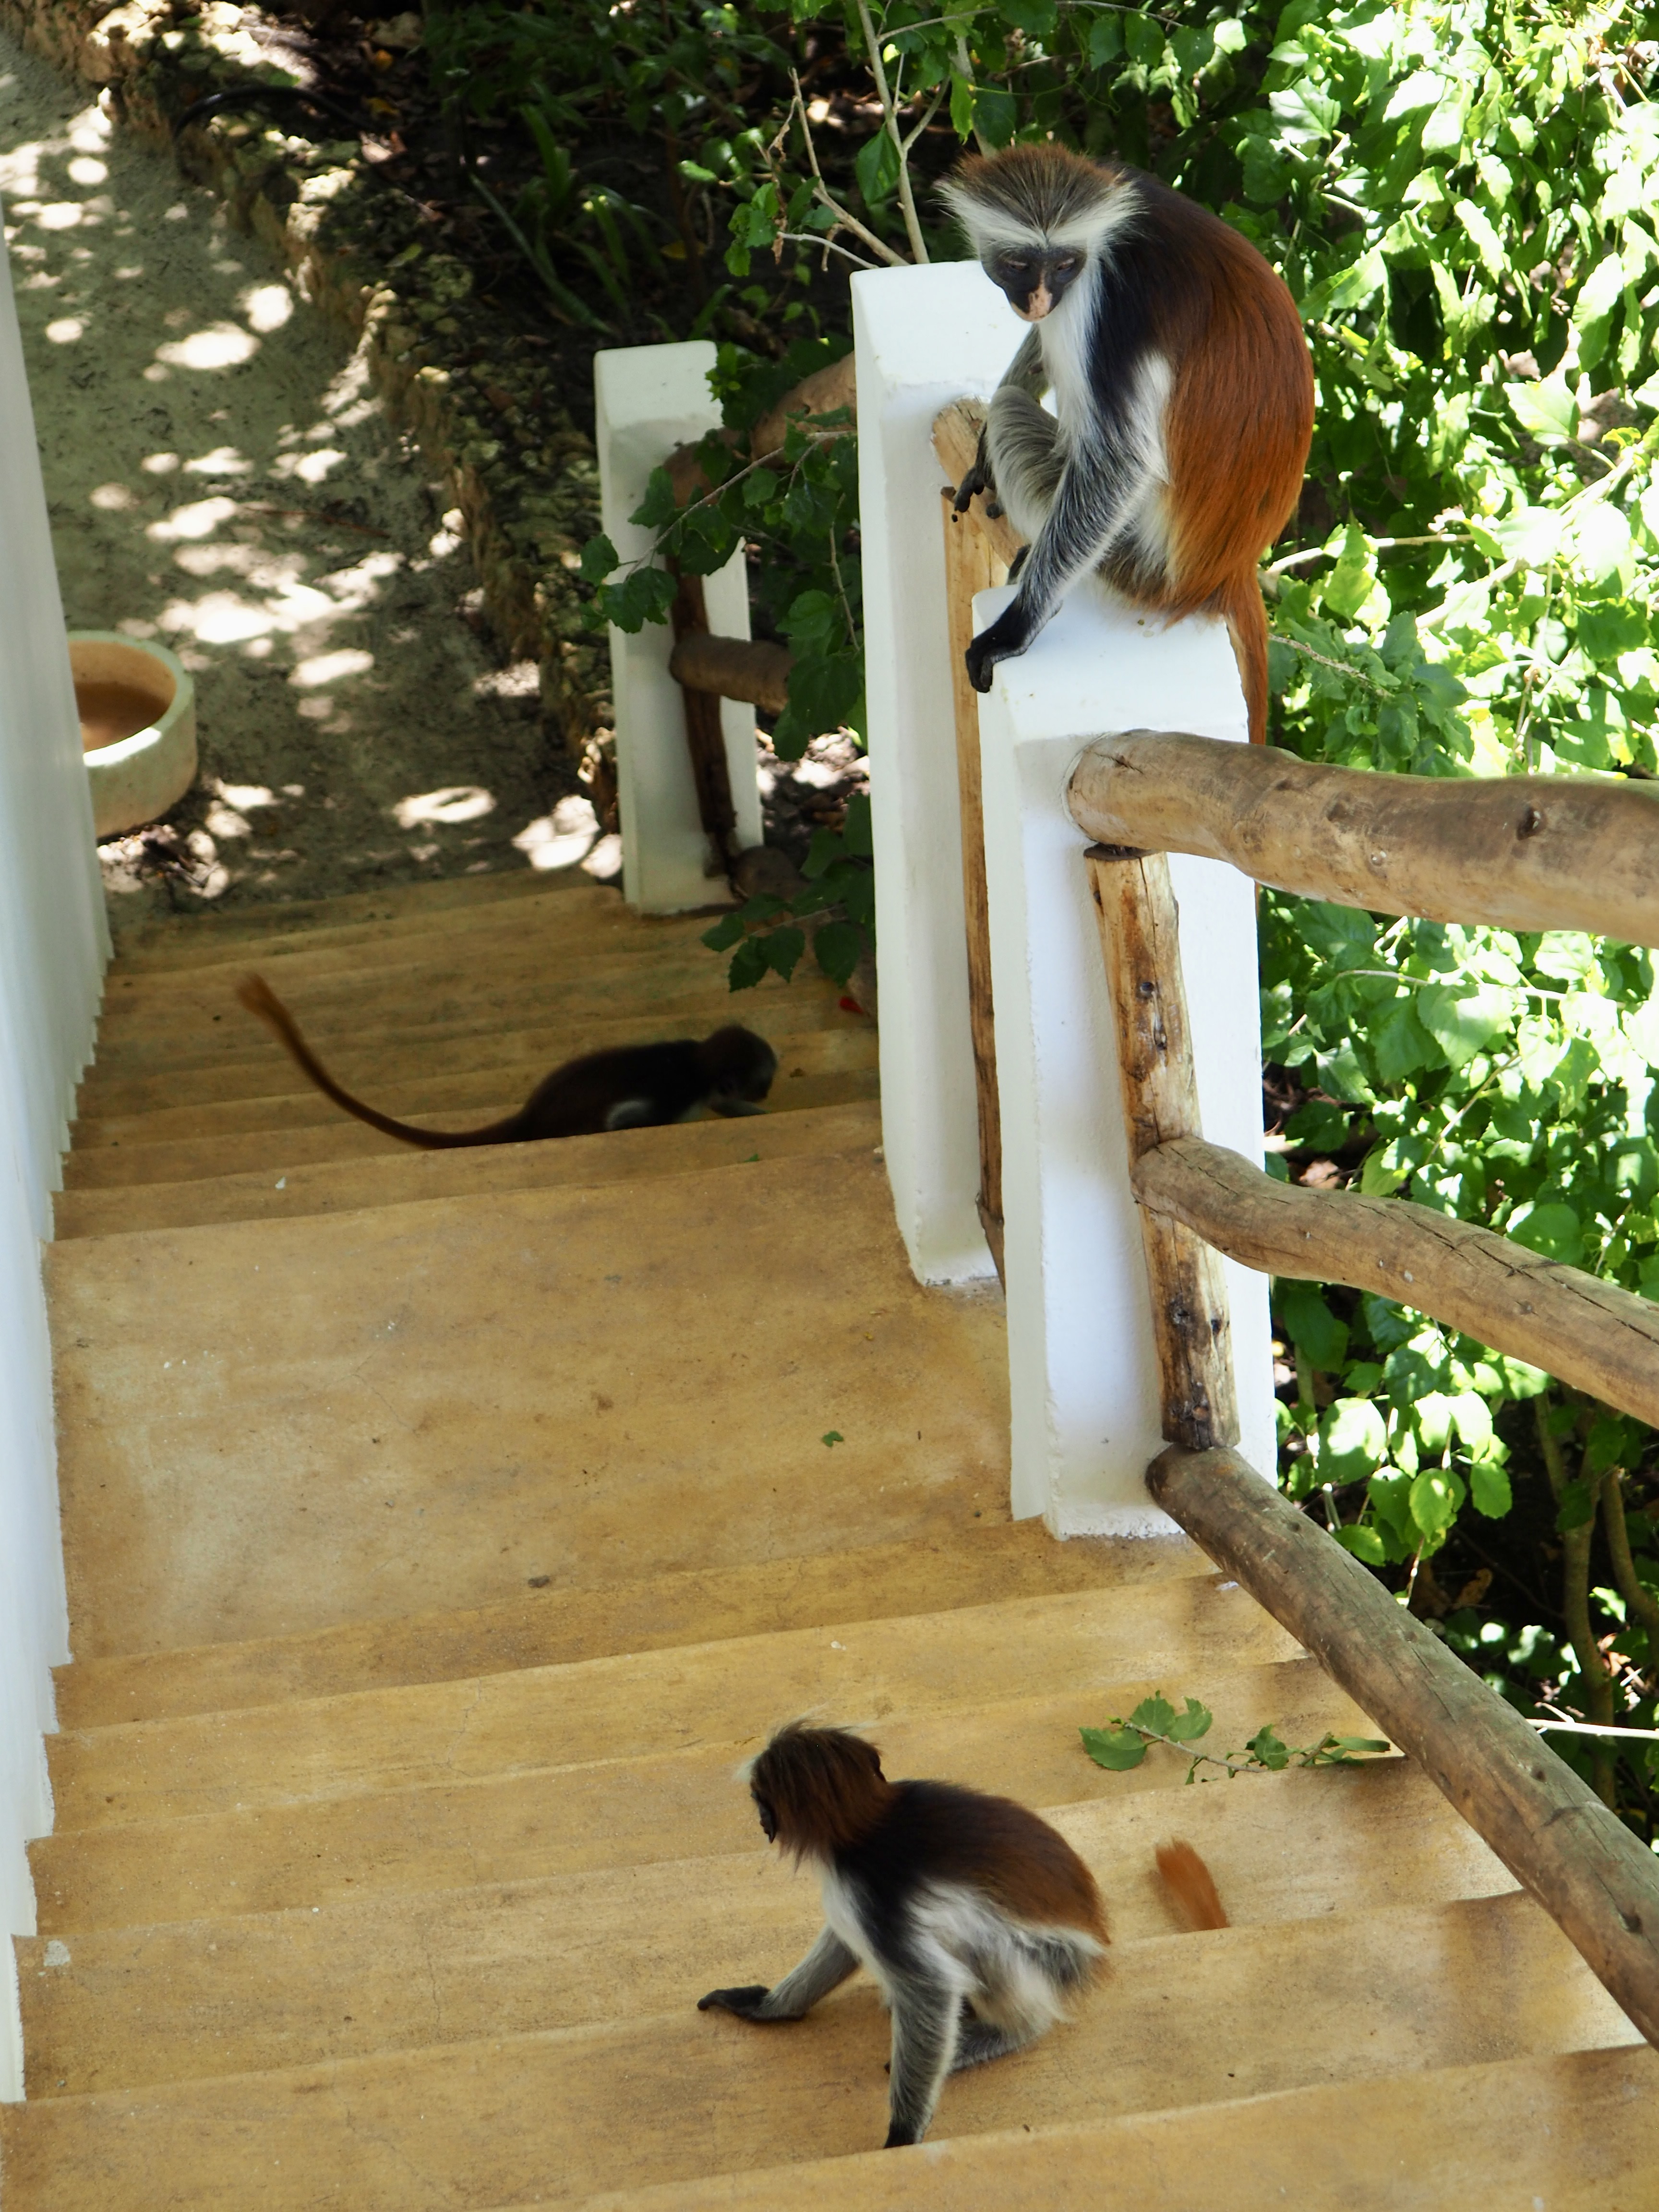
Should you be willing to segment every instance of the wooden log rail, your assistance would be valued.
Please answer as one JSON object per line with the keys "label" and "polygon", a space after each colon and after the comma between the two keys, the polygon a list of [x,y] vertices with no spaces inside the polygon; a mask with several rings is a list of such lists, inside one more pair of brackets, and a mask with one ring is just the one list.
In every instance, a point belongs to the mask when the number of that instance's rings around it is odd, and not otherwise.
{"label": "wooden log rail", "polygon": [[678,638],[669,662],[669,672],[685,691],[742,701],[765,710],[780,713],[787,702],[787,684],[794,658],[787,647],[775,642],[730,638],[693,629]]}
{"label": "wooden log rail", "polygon": [[1578,930],[1659,947],[1659,798],[1645,785],[1537,776],[1474,781],[1418,778],[1308,763],[1290,754],[1183,734],[1138,732],[1095,740],[1073,772],[1067,799],[1074,819],[1089,837],[1104,844],[1187,853],[1228,861],[1257,880],[1285,890],[1374,911],[1522,931]]}
{"label": "wooden log rail", "polygon": [[1411,1756],[1559,1925],[1645,2039],[1659,2045],[1659,1861],[1504,1700],[1494,1692],[1313,1520],[1297,1510],[1232,1450],[1218,1447],[1199,1454],[1174,1447],[1154,1462],[1147,1478],[1152,1494],[1209,1555],[1300,1641],[1398,1747]]}
{"label": "wooden log rail", "polygon": [[1659,1305],[1577,1268],[1545,1259],[1501,1234],[1411,1202],[1281,1183],[1231,1151],[1185,1133],[1143,1153],[1131,1167],[1131,1185],[1141,1209],[1159,1221],[1181,1224],[1228,1256],[1264,1273],[1340,1284],[1396,1300],[1659,1427]]}
{"label": "wooden log rail", "polygon": [[[1246,765],[1245,788],[1271,791],[1283,757],[1267,757],[1265,787],[1248,781],[1261,756],[1187,738],[1101,741],[1073,781],[1073,814],[1115,837],[1086,855],[1112,995],[1132,1179],[1146,1224],[1143,1243],[1163,1399],[1163,1431],[1171,1444],[1148,1471],[1148,1490],[1182,1528],[1309,1650],[1398,1747],[1413,1758],[1550,1915],[1650,2043],[1659,2045],[1659,1862],[1505,1702],[1438,1641],[1313,1519],[1299,1511],[1231,1449],[1223,1426],[1233,1395],[1224,1304],[1216,1280],[1195,1294],[1194,1248],[1218,1247],[1249,1265],[1379,1288],[1631,1408],[1659,1410],[1659,1316],[1642,1299],[1536,1257],[1500,1237],[1401,1201],[1305,1191],[1278,1183],[1197,1134],[1175,910],[1168,897],[1167,860],[1130,844],[1168,844],[1234,858],[1194,841],[1213,834],[1217,807],[1195,796],[1193,763],[1211,773],[1211,793],[1237,791],[1212,755]],[[1256,828],[1276,859],[1258,872],[1281,879],[1280,854],[1295,864],[1281,870],[1298,890],[1333,874],[1328,830],[1312,855],[1289,845],[1264,805]],[[1412,786],[1402,780],[1346,778],[1434,796],[1511,793],[1514,786]],[[1504,890],[1482,849],[1447,856]],[[1352,837],[1356,808],[1338,805],[1336,830]],[[1217,1433],[1208,1449],[1191,1444],[1207,1419]]]}

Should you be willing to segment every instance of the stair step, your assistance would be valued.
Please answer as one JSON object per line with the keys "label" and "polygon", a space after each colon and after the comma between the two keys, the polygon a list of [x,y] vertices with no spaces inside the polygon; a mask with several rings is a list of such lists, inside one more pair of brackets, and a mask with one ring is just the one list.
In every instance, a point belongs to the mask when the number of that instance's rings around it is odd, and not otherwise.
{"label": "stair step", "polygon": [[223,958],[222,948],[228,943],[343,927],[360,927],[493,906],[525,898],[557,897],[574,893],[582,902],[606,902],[625,911],[620,890],[595,882],[579,869],[540,872],[526,869],[401,884],[307,901],[295,900],[149,918],[128,924],[113,916],[112,934],[116,957],[173,959]]}
{"label": "stair step", "polygon": [[[659,1002],[729,1007],[731,995],[724,964],[705,950],[585,959],[568,975],[550,977],[540,950],[531,946],[481,964],[457,956],[447,961],[322,980],[295,993],[289,1008],[319,1051],[335,1049],[339,1042],[418,1037],[437,1025],[523,1028],[546,1023],[550,1013],[606,1017],[634,1000],[645,1018]],[[198,995],[180,996],[166,1008],[107,1006],[100,1022],[96,1068],[111,1080],[175,1067],[182,1073],[286,1055],[234,994],[237,971],[228,971]],[[804,977],[806,992],[823,995],[833,987]]]}
{"label": "stair step", "polygon": [[996,1524],[988,1516],[969,1533],[656,1577],[607,1589],[529,1591],[494,1607],[386,1618],[307,1636],[71,1662],[55,1670],[58,1725],[69,1730],[459,1678],[823,1625],[928,1613],[1014,1598],[1207,1574],[1210,1564],[1189,1540],[1080,1539],[1057,1544],[1036,1520]]}
{"label": "stair step", "polygon": [[[732,1765],[756,1746],[711,1740],[683,1750],[602,1759],[586,1765],[361,1793],[146,1825],[60,1832],[30,1844],[40,1935],[304,1907],[375,1891],[447,1889],[752,1849],[753,1814]],[[1188,1763],[1160,1749],[1129,1773],[1108,1773],[1086,1759],[1077,1729],[1124,1711],[1154,1690],[1200,1698],[1214,1712],[1213,1741],[1236,1747],[1270,1722],[1286,1742],[1313,1743],[1324,1735],[1375,1734],[1370,1723],[1310,1659],[1128,1681],[913,1716],[864,1711],[836,1717],[868,1723],[891,1772],[937,1775],[1038,1804],[1079,1802],[1182,1787]],[[788,1715],[781,1703],[767,1713],[768,1726]]]}
{"label": "stair step", "polygon": [[[406,2053],[9,2106],[0,2118],[10,2212],[147,2212],[161,2201],[173,2212],[301,2212],[332,2202],[361,2212],[416,2212],[467,2201],[577,2204],[596,2191],[861,2151],[878,2143],[885,2124],[885,2020],[862,1977],[799,2024],[775,2032],[681,2004],[658,2017],[621,2025],[476,2039]],[[1121,1945],[1105,1984],[1035,2050],[948,2083],[937,2126],[955,2137],[1113,2117],[1465,2062],[1535,2057],[1630,2044],[1635,2033],[1540,1908],[1520,1893],[1443,1905],[1354,1913]]]}
{"label": "stair step", "polygon": [[[760,1850],[453,1891],[357,1897],[317,1909],[76,1934],[71,1944],[40,1936],[17,1942],[30,2097],[75,2094],[310,2063],[447,2042],[634,2019],[674,2009],[729,1972],[774,1978],[807,1948],[820,1920],[817,1887]],[[1362,1771],[1257,1776],[1239,1789],[1194,1790],[1179,1804],[1179,1826],[1212,1867],[1234,1926],[1441,1903],[1513,1889],[1513,1880],[1413,1765],[1389,1759]],[[1168,1935],[1177,1926],[1153,1869],[1153,1850],[1173,1817],[1162,1796],[1142,1794],[1046,1811],[1094,1871],[1107,1901],[1115,1947]]]}
{"label": "stair step", "polygon": [[[1145,2212],[1638,2212],[1650,2203],[1659,2162],[1659,2054],[1644,2045],[1402,2072],[1034,2132],[1029,2124],[994,2136],[930,2139],[922,2148],[777,2166],[590,2197],[580,2212],[775,2212],[781,2203],[806,2212],[1061,2212],[1103,2203],[1103,2177],[1109,2176],[1110,2203]],[[542,2195],[492,2212],[528,2212]]]}
{"label": "stair step", "polygon": [[690,1747],[711,1740],[757,1747],[781,1719],[815,1707],[842,1716],[898,1713],[907,1717],[994,1703],[1016,1684],[1022,1697],[1055,1694],[1070,1686],[1085,1709],[1129,1676],[1181,1677],[1297,1656],[1300,1647],[1237,1584],[1205,1576],[1146,1585],[1008,1600],[950,1612],[853,1621],[461,1679],[55,1734],[46,1738],[58,1832],[161,1820]]}
{"label": "stair step", "polygon": [[[424,1111],[493,1103],[507,1095],[520,1103],[538,1081],[564,1060],[604,1048],[645,1041],[640,1018],[626,1012],[573,1028],[569,1025],[468,1036],[465,1040],[402,1037],[371,1054],[360,1048],[338,1054],[338,1066],[374,1103],[403,1118]],[[188,1103],[130,1115],[81,1115],[72,1129],[75,1148],[65,1167],[80,1171],[88,1153],[161,1141],[338,1122],[342,1113],[285,1060],[272,1088],[236,1097],[191,1097]],[[836,1009],[812,1008],[774,995],[744,1011],[744,1024],[773,1044],[787,1073],[799,1065],[810,1072],[875,1065],[879,1045],[873,1024]]]}
{"label": "stair step", "polygon": [[[143,1177],[69,1188],[53,1200],[54,1234],[59,1240],[217,1223],[314,1216],[420,1200],[574,1184],[595,1186],[775,1158],[814,1156],[880,1142],[874,1069],[804,1080],[765,1115],[732,1120],[712,1118],[659,1128],[448,1152],[426,1152],[381,1138],[358,1155],[341,1158],[320,1130],[296,1133],[307,1140],[300,1149],[329,1152],[316,1162],[292,1160],[284,1136],[275,1133],[163,1147],[169,1169],[207,1168],[225,1153],[264,1152],[258,1167],[156,1182]],[[344,1128],[376,1138],[365,1125],[345,1121]],[[817,1103],[826,1093],[841,1103]]]}
{"label": "stair step", "polygon": [[[590,991],[565,993],[554,1010],[528,994],[460,994],[428,1020],[396,1019],[379,1026],[360,1022],[337,1038],[304,1024],[347,1088],[365,1088],[384,1055],[417,1054],[416,1066],[468,1066],[475,1039],[488,1049],[495,1036],[546,1025],[560,1038],[546,1065],[570,1056],[570,1039],[592,1035],[604,1024],[626,1026],[609,1032],[611,1042],[702,1035],[733,1021],[764,1034],[843,1028],[865,1018],[846,1014],[834,986],[811,981],[744,994],[736,1004],[719,973],[684,988],[659,978],[659,988],[647,993],[596,986]],[[249,1039],[233,1039],[219,1063],[173,1062],[165,1054],[141,1067],[112,1060],[94,1063],[81,1080],[76,1116],[92,1119],[294,1091],[294,1064],[268,1035]],[[237,1006],[237,1018],[252,1022]]]}
{"label": "stair step", "polygon": [[[167,1139],[70,1155],[64,1167],[69,1194],[118,1193],[244,1176],[269,1188],[292,1168],[342,1166],[346,1171],[332,1186],[349,1204],[355,1164],[372,1160],[409,1162],[434,1155],[380,1132],[319,1100],[327,1118],[273,1130]],[[836,1058],[860,1059],[864,1053],[829,1050],[793,1055],[775,1084],[764,1115],[738,1116],[726,1122],[739,1134],[784,1115],[874,1100],[880,1087],[877,1066],[836,1067]],[[456,1189],[520,1188],[552,1182],[628,1180],[634,1170],[605,1171],[623,1157],[617,1141],[664,1132],[613,1132],[511,1147],[464,1147],[447,1155],[451,1161],[510,1153],[514,1163],[530,1161],[550,1142],[595,1146],[565,1168],[489,1175],[482,1184],[464,1177]],[[481,1127],[518,1110],[532,1086],[527,1081],[521,1091],[463,1107],[428,1105],[414,1089],[386,1110],[432,1128],[464,1130]],[[167,1212],[164,1199],[159,1223],[135,1218],[124,1224],[110,1208],[91,1213],[100,1232],[186,1222]],[[278,1218],[289,1212],[343,1210],[339,1203],[309,1208],[279,1200],[252,1210]],[[738,1164],[750,1161],[759,1146],[751,1145],[728,1156]],[[413,1198],[444,1186],[417,1181],[407,1194]],[[726,1117],[701,1115],[698,1122]]]}
{"label": "stair step", "polygon": [[61,1492],[76,1651],[88,1657],[304,1632],[392,1613],[500,1601],[538,1576],[594,1588],[666,1571],[921,1537],[968,1523],[1006,1497],[1008,1443],[1005,1332],[995,1291],[924,1290],[904,1266],[884,1174],[863,1146],[802,1166],[788,1158],[630,1182],[431,1200],[330,1216],[141,1232],[51,1245],[46,1255],[57,1361]]}
{"label": "stair step", "polygon": [[448,963],[464,955],[485,966],[500,955],[537,944],[554,972],[564,973],[591,956],[635,952],[648,962],[664,950],[696,946],[712,925],[708,912],[666,917],[639,917],[611,895],[596,889],[588,898],[566,896],[409,917],[373,924],[295,931],[227,940],[183,965],[173,961],[116,956],[106,974],[106,998],[116,1006],[145,1004],[163,1011],[177,994],[197,994],[216,983],[232,986],[255,960],[282,989],[337,975],[365,975],[430,960]]}

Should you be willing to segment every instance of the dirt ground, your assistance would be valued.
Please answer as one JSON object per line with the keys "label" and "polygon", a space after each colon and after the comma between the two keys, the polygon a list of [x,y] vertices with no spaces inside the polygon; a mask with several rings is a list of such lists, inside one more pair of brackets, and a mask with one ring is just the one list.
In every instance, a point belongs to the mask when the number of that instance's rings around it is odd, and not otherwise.
{"label": "dirt ground", "polygon": [[471,563],[416,452],[392,429],[343,339],[291,292],[283,268],[259,242],[233,229],[213,195],[183,184],[166,155],[114,131],[86,94],[0,35],[0,187],[66,618],[71,629],[109,629],[167,642],[196,678],[201,762],[199,781],[162,828],[101,848],[115,924],[148,911],[313,896],[427,876],[553,864],[614,872],[616,839],[601,840],[562,746],[539,724],[534,666],[501,667],[480,628]]}

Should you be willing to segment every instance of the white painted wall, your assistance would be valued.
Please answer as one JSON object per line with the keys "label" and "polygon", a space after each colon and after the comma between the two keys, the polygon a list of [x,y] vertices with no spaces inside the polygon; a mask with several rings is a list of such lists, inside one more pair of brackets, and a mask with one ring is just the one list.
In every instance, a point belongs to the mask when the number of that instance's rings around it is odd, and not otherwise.
{"label": "white painted wall", "polygon": [[[682,693],[667,671],[673,640],[666,625],[648,623],[635,636],[612,628],[610,631],[625,898],[641,913],[670,913],[729,902],[724,874],[708,875],[709,841],[702,828],[685,732]],[[699,440],[721,422],[706,380],[717,356],[713,343],[699,342],[599,351],[595,357],[596,427],[603,527],[625,564],[651,555],[652,533],[629,520],[645,495],[648,477],[676,447]],[[738,838],[744,848],[761,844],[763,831],[756,760],[754,709],[745,702],[726,701],[720,714]],[[745,562],[740,550],[722,569],[703,580],[710,629],[717,635],[747,639],[750,634]]]}
{"label": "white painted wall", "polygon": [[943,1284],[991,1276],[994,1266],[977,1218],[978,1135],[969,1015],[956,743],[947,631],[940,486],[946,479],[931,445],[933,422],[946,403],[961,397],[989,398],[1025,331],[975,262],[860,272],[852,280],[857,372],[868,734],[878,896],[883,1146],[900,1231],[918,1279]]}
{"label": "white painted wall", "polygon": [[[1170,729],[1243,742],[1248,723],[1235,662],[1224,625],[1198,617],[1164,629],[1090,583],[1076,589],[1024,657],[1001,664],[980,717],[1001,1121],[1015,1516],[1042,1515],[1057,1534],[1170,1533],[1172,1525],[1146,1497],[1144,1470],[1162,1447],[1158,1380],[1139,1229],[1129,1188],[1114,1029],[1079,833],[1064,805],[1068,774],[1085,740],[1133,728]],[[1204,1135],[1259,1164],[1261,1156],[1260,1030],[1254,884],[1223,863],[1170,855]],[[1226,1260],[1243,1455],[1270,1476],[1276,1457],[1267,1279]],[[1006,590],[978,595],[975,629],[984,629],[1012,596]]]}
{"label": "white painted wall", "polygon": [[[58,1522],[51,1371],[40,1261],[76,1078],[90,1053],[107,940],[64,625],[9,271],[0,257],[0,1921],[6,1934],[33,1932],[34,1905],[23,1844],[50,1829],[52,1814],[40,1735],[55,1724],[50,1667],[70,1656]],[[0,1984],[0,2097],[21,2096],[22,2057],[10,1942]]]}

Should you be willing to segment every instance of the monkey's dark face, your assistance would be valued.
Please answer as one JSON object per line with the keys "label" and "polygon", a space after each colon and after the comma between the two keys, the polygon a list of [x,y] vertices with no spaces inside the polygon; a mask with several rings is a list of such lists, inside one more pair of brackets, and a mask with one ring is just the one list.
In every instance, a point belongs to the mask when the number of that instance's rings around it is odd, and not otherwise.
{"label": "monkey's dark face", "polygon": [[755,1103],[766,1099],[776,1073],[777,1056],[770,1043],[753,1033],[735,1025],[714,1033],[702,1046],[704,1062],[711,1076],[713,1093],[720,1097]]}
{"label": "monkey's dark face", "polygon": [[773,1807],[766,1799],[756,1794],[753,1798],[761,1826],[769,1843],[775,1843],[777,1832],[777,1820]]}
{"label": "monkey's dark face", "polygon": [[1033,246],[998,249],[986,263],[988,271],[1023,319],[1036,324],[1050,314],[1085,266],[1085,255],[1076,247]]}

